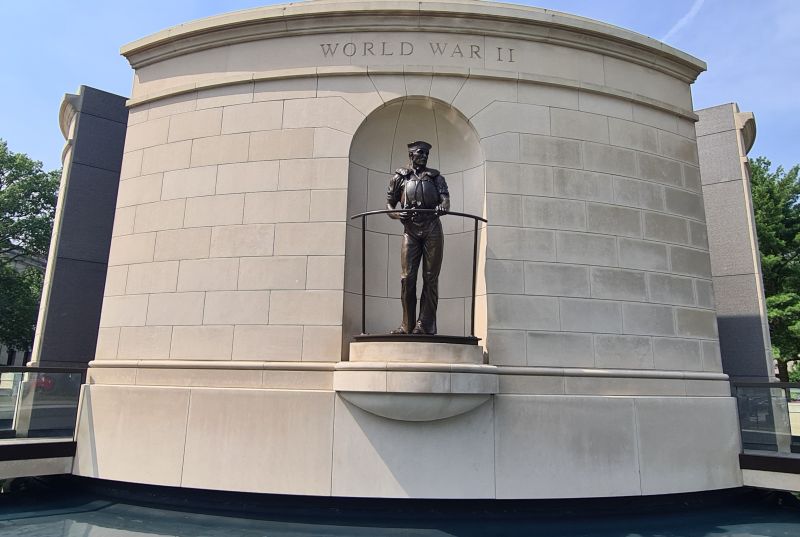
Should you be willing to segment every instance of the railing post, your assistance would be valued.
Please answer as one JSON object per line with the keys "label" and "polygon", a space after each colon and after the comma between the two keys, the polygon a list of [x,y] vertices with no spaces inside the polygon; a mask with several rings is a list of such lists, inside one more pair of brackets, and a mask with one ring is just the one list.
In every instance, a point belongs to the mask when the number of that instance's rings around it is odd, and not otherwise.
{"label": "railing post", "polygon": [[477,275],[477,262],[478,238],[479,220],[475,217],[474,222],[473,260],[472,273],[472,286],[471,309],[471,313],[470,336],[475,337],[475,313],[476,297]]}
{"label": "railing post", "polygon": [[362,229],[362,272],[361,307],[361,333],[366,335],[366,317],[365,313],[366,303],[366,246],[365,242],[366,234],[366,215],[362,215],[361,219]]}

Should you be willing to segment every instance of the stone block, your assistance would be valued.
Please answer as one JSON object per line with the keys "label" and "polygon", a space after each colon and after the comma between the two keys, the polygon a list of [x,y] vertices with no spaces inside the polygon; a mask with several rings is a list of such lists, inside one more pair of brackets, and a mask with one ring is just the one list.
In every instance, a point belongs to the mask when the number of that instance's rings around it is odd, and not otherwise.
{"label": "stone block", "polygon": [[136,206],[136,211],[134,227],[134,232],[139,233],[182,228],[184,220],[184,214],[185,200],[181,199],[156,202]]}
{"label": "stone block", "polygon": [[267,101],[227,106],[223,110],[221,130],[221,134],[227,134],[280,129],[283,116],[283,103],[279,101]]}
{"label": "stone block", "polygon": [[664,336],[675,335],[675,329],[673,317],[673,308],[667,306],[640,304],[629,303],[631,304],[622,304],[623,332],[627,334],[652,335],[660,335]]}
{"label": "stone block", "polygon": [[499,375],[499,394],[541,395],[565,394],[565,377],[561,376],[512,375]]}
{"label": "stone block", "polygon": [[297,222],[309,222],[311,194],[309,191],[279,191],[277,192],[262,192],[246,194],[244,208],[244,223]]}
{"label": "stone block", "polygon": [[705,136],[726,131],[731,131],[736,128],[735,121],[735,114],[738,110],[735,104],[731,103],[721,105],[697,111],[700,119],[696,125],[696,136]]}
{"label": "stone block", "polygon": [[136,207],[133,206],[129,207],[116,209],[115,213],[112,233],[112,237],[131,234],[133,231]]}
{"label": "stone block", "polygon": [[306,285],[306,256],[279,256],[277,257],[253,257],[241,258],[240,263],[238,289],[256,290],[277,289],[304,289]]}
{"label": "stone block", "polygon": [[189,228],[187,229],[180,229],[160,231],[156,234],[154,256],[154,261],[160,261],[208,258],[211,238],[211,228]]}
{"label": "stone block", "polygon": [[275,246],[275,255],[343,255],[345,242],[345,222],[340,223],[280,223],[276,225]]}
{"label": "stone block", "polygon": [[486,196],[486,215],[494,224],[504,226],[522,226],[523,222],[523,197],[514,195],[488,193]]}
{"label": "stone block", "polygon": [[146,325],[165,325],[169,326],[180,325],[202,325],[205,293],[201,292],[186,292],[184,293],[167,293],[151,295],[148,308]]}
{"label": "stone block", "polygon": [[552,332],[527,332],[527,366],[548,367],[594,367],[594,360],[592,334],[587,334]]}
{"label": "stone block", "polygon": [[698,165],[698,150],[697,145],[694,140],[690,140],[678,135],[659,130],[659,141],[660,153],[667,157],[676,159],[688,164]]}
{"label": "stone block", "polygon": [[594,335],[595,366],[602,368],[647,369],[652,369],[654,365],[653,350],[651,344],[651,338],[638,336]]}
{"label": "stone block", "polygon": [[625,300],[644,301],[647,296],[647,290],[645,280],[645,274],[642,272],[626,270],[602,268],[595,267],[591,269],[591,296],[594,298],[602,298],[618,300]]}
{"label": "stone block", "polygon": [[722,372],[722,366],[720,348],[720,344],[715,341],[701,341],[702,359],[703,368],[705,371]]}
{"label": "stone block", "polygon": [[636,157],[636,152],[629,150],[607,145],[588,142],[583,142],[583,165],[584,169],[592,171],[608,173],[630,177],[635,177],[637,168]]}
{"label": "stone block", "polygon": [[303,326],[268,326],[244,325],[235,327],[234,334],[232,358],[236,360],[296,361],[300,361],[301,355],[303,332]]}
{"label": "stone block", "polygon": [[686,337],[692,337],[710,339],[718,338],[716,314],[715,311],[679,308],[676,308],[675,315],[678,335]]}
{"label": "stone block", "polygon": [[339,325],[342,321],[343,292],[339,291],[323,290],[277,290],[271,292],[270,317],[270,324],[277,325],[300,325],[304,324],[319,325]]}
{"label": "stone block", "polygon": [[[368,75],[362,74],[355,76],[323,76],[318,78],[317,98],[337,97],[342,99],[365,116],[385,104]],[[411,77],[407,77],[407,85],[410,92],[417,88],[423,95],[427,95],[427,90],[430,86],[430,76],[416,77],[423,80],[415,80]],[[427,82],[423,79],[427,78]]]}
{"label": "stone block", "polygon": [[594,232],[620,236],[641,237],[642,232],[641,217],[641,213],[639,210],[603,204],[586,203],[586,224],[588,229]]}
{"label": "stone block", "polygon": [[233,257],[266,256],[273,255],[274,225],[270,224],[253,224],[251,225],[242,225],[214,227],[211,235],[210,246],[210,257]]}
{"label": "stone block", "polygon": [[694,280],[695,291],[697,299],[697,305],[701,307],[710,308],[714,308],[716,304],[712,282],[705,280]]}
{"label": "stone block", "polygon": [[524,262],[524,294],[534,295],[587,297],[590,295],[589,268],[584,266],[568,265],[560,263],[544,263]]}
{"label": "stone block", "polygon": [[684,183],[684,187],[695,192],[702,192],[702,186],[700,173],[700,169],[695,166],[685,164],[683,165]]}
{"label": "stone block", "polygon": [[[524,163],[573,168],[581,168],[582,163],[580,142],[572,140],[525,134],[520,134],[519,139],[519,159]],[[486,160],[509,160],[513,161],[518,159],[491,158],[487,153]]]}
{"label": "stone block", "polygon": [[[197,389],[192,392],[192,408],[189,412],[182,484],[194,488],[282,494],[308,494],[325,496],[330,495],[333,405],[333,393],[304,391]],[[216,444],[212,439],[222,437],[229,439],[222,445]],[[284,431],[278,438],[274,434],[276,430]],[[253,416],[260,417],[253,423]]]}
{"label": "stone block", "polygon": [[663,187],[659,185],[642,181],[635,179],[616,177],[614,180],[614,201],[618,204],[633,207],[663,211],[665,205]]}
{"label": "stone block", "polygon": [[698,248],[705,249],[709,248],[707,228],[705,224],[698,222],[690,221],[689,226],[690,244]]}
{"label": "stone block", "polygon": [[688,83],[673,76],[630,61],[630,60],[606,56],[603,63],[604,71],[604,84],[613,88],[655,99],[685,110],[691,110],[692,106],[690,89]]}
{"label": "stone block", "polygon": [[559,329],[558,310],[558,300],[554,298],[518,295],[501,295],[493,294],[488,296],[488,318],[490,323],[489,327],[495,329],[548,330],[555,330]]}
{"label": "stone block", "polygon": [[126,294],[159,293],[176,291],[179,261],[166,261],[164,262],[158,262],[129,265],[126,289]]}
{"label": "stone block", "polygon": [[342,327],[338,326],[305,326],[303,329],[302,352],[302,361],[312,361],[337,362],[341,359],[342,351]]}
{"label": "stone block", "polygon": [[453,106],[463,114],[466,118],[471,118],[488,105],[496,101],[517,102],[517,86],[516,82],[502,82],[478,78],[468,78],[461,90],[452,102]]}
{"label": "stone block", "polygon": [[310,221],[347,221],[349,215],[347,213],[347,190],[340,189],[334,190],[314,190],[311,192],[310,207]]}
{"label": "stone block", "polygon": [[345,261],[344,256],[309,256],[307,261],[306,284],[306,289],[342,289],[344,284],[344,267]]}
{"label": "stone block", "polygon": [[620,333],[622,328],[622,317],[620,304],[612,301],[585,299],[571,299],[564,298],[559,299],[560,311],[561,330],[571,332],[589,332]]}
{"label": "stone block", "polygon": [[[189,403],[189,389],[128,386],[110,386],[92,385],[85,388],[76,431],[77,447],[73,469],[74,474],[86,477],[171,486],[179,486],[181,482],[181,469],[184,456],[185,436]],[[153,446],[158,446],[158,457],[153,457]],[[152,416],[162,416],[157,421]]]}
{"label": "stone block", "polygon": [[498,260],[488,259],[485,266],[486,292],[491,293],[520,294],[524,294],[525,290],[523,272],[523,262],[511,260]]}
{"label": "stone block", "polygon": [[671,132],[678,133],[678,116],[668,112],[640,103],[633,103],[633,120],[641,124],[647,125]]}
{"label": "stone block", "polygon": [[738,466],[740,443],[735,400],[729,397],[676,397],[672,398],[640,398],[635,401],[637,417],[642,494],[665,494],[690,490],[707,490],[740,487],[741,473]]}
{"label": "stone block", "polygon": [[527,365],[526,356],[526,332],[519,330],[490,330],[487,333],[486,348],[488,352],[488,362],[493,365],[519,366],[523,366]]}
{"label": "stone block", "polygon": [[629,120],[633,120],[633,109],[631,101],[626,100],[587,91],[580,91],[579,96],[579,109],[582,111]]}
{"label": "stone block", "polygon": [[317,79],[314,75],[306,78],[298,78],[256,81],[254,86],[253,102],[290,99],[316,97]]}
{"label": "stone block", "polygon": [[668,338],[653,338],[653,349],[656,369],[665,370],[699,371],[703,370],[701,350],[701,342],[697,340]]}
{"label": "stone block", "polygon": [[184,260],[180,262],[177,291],[235,290],[238,274],[239,258],[220,258],[213,259]]}
{"label": "stone block", "polygon": [[553,174],[554,191],[557,196],[570,199],[607,202],[614,202],[614,196],[613,177],[609,175],[563,168],[555,168]]}
{"label": "stone block", "polygon": [[146,326],[144,327],[125,327],[121,328],[117,358],[127,360],[162,359],[169,359],[172,330],[171,326]]}
{"label": "stone block", "polygon": [[219,226],[237,224],[241,224],[243,219],[245,194],[225,194],[219,195],[190,198],[186,200],[186,212],[184,222],[184,227]]}
{"label": "stone block", "polygon": [[199,360],[231,360],[233,333],[234,326],[174,326],[173,330],[172,343],[170,353],[170,357],[174,359]]}
{"label": "stone block", "polygon": [[284,160],[280,161],[280,171],[279,190],[333,189],[344,189],[348,188],[349,169],[348,158],[315,158],[313,159],[306,159]]}
{"label": "stone block", "polygon": [[109,360],[117,358],[117,352],[121,327],[111,327],[109,328],[99,328],[98,332],[98,336],[96,344],[95,360]]}
{"label": "stone block", "polygon": [[481,144],[486,161],[497,161],[516,162],[520,160],[521,151],[520,150],[520,135],[517,133],[504,133],[481,139]]}
{"label": "stone block", "polygon": [[520,80],[518,84],[518,100],[522,103],[527,103],[553,107],[577,110],[579,107],[579,99],[577,90],[570,88],[531,83]]}
{"label": "stone block", "polygon": [[[447,76],[435,73],[432,78],[429,95],[432,97],[450,104],[462,88],[467,79],[461,77]],[[405,94],[406,90],[402,79],[401,78],[402,90],[398,89],[401,95]],[[376,80],[376,86],[381,89]],[[380,77],[383,78],[390,78],[388,77]]]}
{"label": "stone block", "polygon": [[608,397],[612,398],[623,396],[666,396],[673,397],[686,395],[685,382],[681,379],[647,378],[607,377],[574,376],[564,377],[565,393],[569,394]]}
{"label": "stone block", "polygon": [[216,186],[216,194],[223,194],[270,191],[276,190],[278,183],[279,161],[259,161],[243,163],[223,164],[218,166]]}
{"label": "stone block", "polygon": [[559,262],[596,265],[611,266],[617,266],[617,255],[616,240],[612,237],[603,236],[595,234],[564,232],[557,232],[557,258]]}
{"label": "stone block", "polygon": [[196,92],[188,92],[190,93],[181,94],[159,100],[151,103],[148,112],[148,119],[150,120],[161,117],[165,117],[187,112],[192,111],[196,109]]}
{"label": "stone block", "polygon": [[169,142],[174,142],[219,135],[220,133],[222,118],[222,108],[211,108],[213,109],[198,110],[182,114],[178,114],[169,118]]}
{"label": "stone block", "polygon": [[551,111],[551,134],[552,136],[604,143],[609,143],[609,127],[608,120],[606,116],[572,110],[553,108]]}
{"label": "stone block", "polygon": [[706,278],[710,278],[711,274],[709,254],[704,251],[695,250],[674,246],[669,247],[672,270],[676,273],[691,275]]}
{"label": "stone block", "polygon": [[639,177],[646,180],[668,185],[682,186],[683,182],[682,173],[682,168],[679,162],[654,155],[639,153],[637,155],[639,170]]}
{"label": "stone block", "polygon": [[[191,161],[191,166],[193,167],[242,162],[248,161],[248,147],[252,145],[250,139],[250,134],[245,133],[243,134],[233,134],[194,139],[192,142]],[[250,155],[250,160],[259,160],[254,158]]]}
{"label": "stone block", "polygon": [[666,210],[669,212],[698,220],[705,221],[705,213],[703,199],[701,195],[671,188],[665,188],[665,192]]}
{"label": "stone block", "polygon": [[555,260],[555,237],[552,231],[521,228],[490,226],[488,230],[487,258],[494,259],[540,260],[549,261]]}
{"label": "stone block", "polygon": [[754,264],[754,254],[750,241],[741,238],[751,236],[750,211],[745,202],[744,186],[741,181],[729,181],[704,186],[704,196],[710,236],[710,252],[715,275],[720,276],[738,275],[752,273]]}
{"label": "stone block", "polygon": [[658,142],[657,129],[637,123],[613,118],[609,118],[608,122],[610,141],[612,145],[654,153],[658,151]]}
{"label": "stone block", "polygon": [[487,162],[485,172],[486,176],[486,191],[496,193],[549,196],[553,194],[553,168],[548,167],[502,162]]}
{"label": "stone block", "polygon": [[545,106],[540,106],[513,102],[495,101],[476,114],[471,122],[481,138],[508,132],[513,132],[533,134],[550,134],[551,119],[549,109]]}
{"label": "stone block", "polygon": [[[572,230],[586,230],[586,212],[584,202],[551,198],[543,198],[531,196],[524,197],[523,223],[525,227]],[[490,222],[493,214],[489,213]]]}
{"label": "stone block", "polygon": [[689,240],[689,236],[688,225],[686,219],[682,217],[676,217],[654,212],[643,212],[644,226],[644,237],[648,239],[683,244],[688,244]]}
{"label": "stone block", "polygon": [[699,161],[702,165],[702,184],[706,185],[735,180],[739,180],[744,176],[744,172],[741,158],[737,131],[730,131],[700,136],[697,141],[697,147],[699,151]]}
{"label": "stone block", "polygon": [[215,191],[217,176],[217,166],[207,166],[167,172],[164,173],[161,195],[161,199],[165,200],[213,195]]}
{"label": "stone block", "polygon": [[138,150],[136,151],[128,152],[123,155],[120,172],[120,179],[121,181],[141,175],[141,170],[143,155],[143,150]]}
{"label": "stone block", "polygon": [[111,296],[124,295],[128,271],[128,266],[113,266],[107,268],[104,291],[104,296]]}
{"label": "stone block", "polygon": [[496,498],[533,498],[614,496],[636,496],[640,494],[636,446],[636,429],[632,400],[623,398],[592,398],[576,396],[501,396],[495,396],[495,434]]}
{"label": "stone block", "polygon": [[161,145],[167,143],[167,138],[170,122],[170,118],[161,118],[150,121],[146,121],[136,124],[128,126],[125,136],[125,147],[124,152],[127,153],[149,147]]}
{"label": "stone block", "polygon": [[166,171],[188,168],[190,164],[190,160],[193,142],[189,140],[178,142],[160,145],[144,149],[142,158],[141,173],[146,175]]}
{"label": "stone block", "polygon": [[283,129],[294,129],[318,127],[328,127],[351,134],[355,133],[365,116],[341,97],[319,97],[310,99],[295,99],[284,102],[283,119]]}
{"label": "stone block", "polygon": [[253,83],[249,81],[245,83],[229,85],[203,89],[199,90],[197,94],[197,109],[216,108],[225,107],[238,104],[251,102],[253,97]]}
{"label": "stone block", "polygon": [[664,274],[649,273],[647,277],[649,296],[650,301],[667,304],[682,305],[693,305],[695,301],[694,291],[692,279]]}
{"label": "stone block", "polygon": [[[315,128],[313,140],[313,158],[348,157],[353,136],[352,134],[329,128]],[[299,156],[293,156],[292,158],[299,158]]]}
{"label": "stone block", "polygon": [[120,182],[117,197],[116,208],[134,206],[161,200],[162,181],[162,173],[157,173],[133,178]]}
{"label": "stone block", "polygon": [[210,325],[223,324],[264,325],[268,323],[270,296],[269,291],[216,291],[206,293],[203,317],[203,324]]}
{"label": "stone block", "polygon": [[108,262],[109,266],[122,265],[153,261],[156,233],[141,233],[111,238],[111,243]]}
{"label": "stone block", "polygon": [[105,297],[103,301],[103,305],[100,318],[100,327],[142,326],[145,324],[148,302],[148,295],[132,295],[130,296],[121,296]]}

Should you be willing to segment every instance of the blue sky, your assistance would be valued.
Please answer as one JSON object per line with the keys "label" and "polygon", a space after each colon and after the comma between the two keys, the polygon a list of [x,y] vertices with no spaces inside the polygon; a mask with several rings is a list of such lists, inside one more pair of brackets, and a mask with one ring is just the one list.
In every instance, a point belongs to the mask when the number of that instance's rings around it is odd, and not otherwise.
{"label": "blue sky", "polygon": [[[123,95],[129,95],[133,72],[118,52],[121,45],[165,28],[197,18],[274,3],[254,0],[136,0],[122,3],[105,0],[74,0],[67,2],[52,0],[1,0],[4,23],[0,38],[0,134],[14,151],[27,153],[50,169],[59,167],[63,139],[57,125],[58,106],[64,93],[74,92],[81,83]],[[763,155],[787,168],[800,162],[800,10],[800,0],[646,0],[545,0],[523,3],[597,19],[659,39],[706,61],[710,67],[693,86],[695,109],[733,101],[738,102],[742,110],[755,112],[758,134],[751,156]]]}

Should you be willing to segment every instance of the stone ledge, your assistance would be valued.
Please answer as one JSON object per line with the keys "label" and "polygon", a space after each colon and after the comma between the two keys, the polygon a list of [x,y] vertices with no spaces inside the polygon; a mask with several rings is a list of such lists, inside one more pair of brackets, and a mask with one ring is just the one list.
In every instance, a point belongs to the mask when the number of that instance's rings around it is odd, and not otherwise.
{"label": "stone ledge", "polygon": [[396,342],[350,342],[350,362],[388,362],[421,363],[470,364],[483,364],[483,347],[478,345],[441,343],[394,341]]}

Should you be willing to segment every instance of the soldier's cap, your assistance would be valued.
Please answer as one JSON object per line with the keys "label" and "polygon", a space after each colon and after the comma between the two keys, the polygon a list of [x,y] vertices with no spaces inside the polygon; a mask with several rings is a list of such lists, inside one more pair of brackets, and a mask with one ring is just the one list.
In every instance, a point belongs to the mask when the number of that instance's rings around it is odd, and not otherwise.
{"label": "soldier's cap", "polygon": [[408,144],[408,148],[409,152],[413,151],[417,149],[423,149],[427,152],[430,152],[432,145],[426,142],[422,141],[416,141]]}

